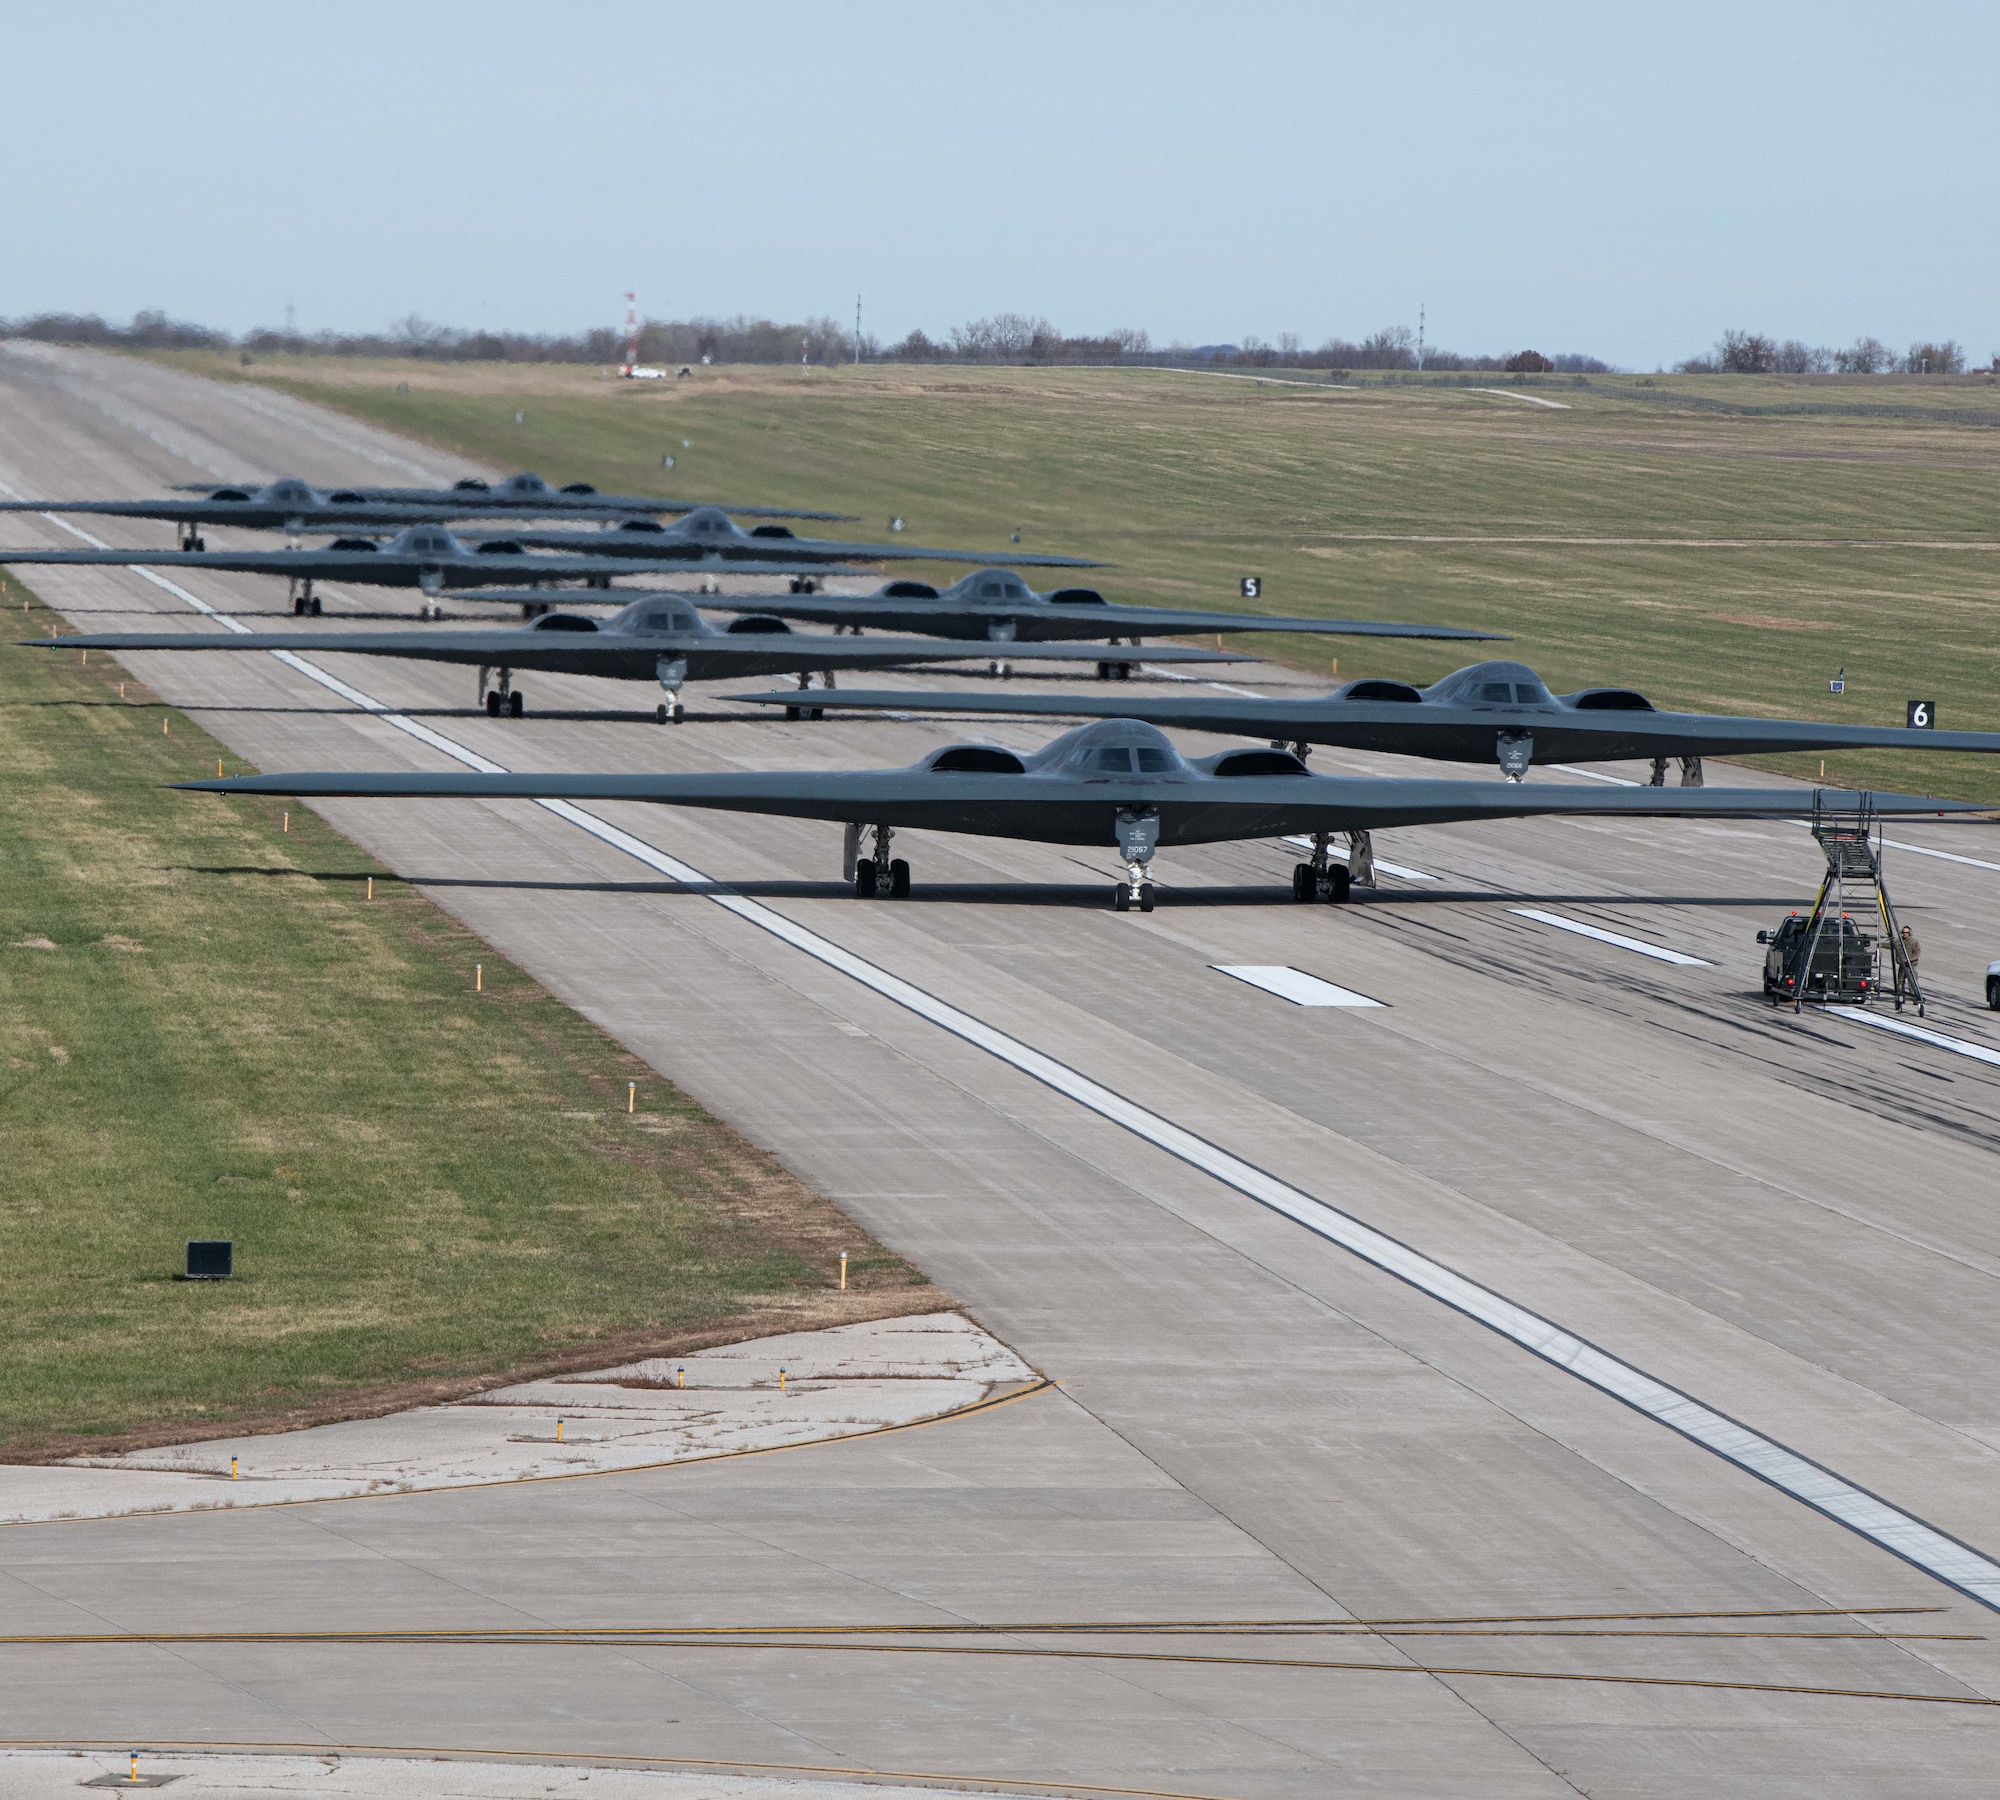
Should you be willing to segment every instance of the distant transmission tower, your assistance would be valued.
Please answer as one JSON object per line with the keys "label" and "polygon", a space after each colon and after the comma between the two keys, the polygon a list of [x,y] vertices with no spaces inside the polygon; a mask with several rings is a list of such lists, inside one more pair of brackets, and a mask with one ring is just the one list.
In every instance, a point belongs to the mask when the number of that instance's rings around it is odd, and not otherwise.
{"label": "distant transmission tower", "polygon": [[858,293],[856,305],[855,353],[854,357],[855,365],[859,365],[862,359],[862,345],[861,324],[862,308],[861,297]]}
{"label": "distant transmission tower", "polygon": [[639,330],[636,309],[636,291],[627,290],[624,296],[626,303],[626,333],[625,356],[622,372],[628,378],[633,376],[637,365],[639,349]]}
{"label": "distant transmission tower", "polygon": [[1424,367],[1425,353],[1425,333],[1426,319],[1424,306],[1420,303],[1420,319],[1417,346],[1417,368],[1420,373]]}

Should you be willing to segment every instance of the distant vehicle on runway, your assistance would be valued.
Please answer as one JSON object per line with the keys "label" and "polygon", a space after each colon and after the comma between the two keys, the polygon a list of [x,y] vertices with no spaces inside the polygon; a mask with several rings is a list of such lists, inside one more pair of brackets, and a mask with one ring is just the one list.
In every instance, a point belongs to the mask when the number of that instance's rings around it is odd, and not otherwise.
{"label": "distant vehicle on runway", "polygon": [[[267,793],[303,797],[458,797],[633,801],[831,821],[846,826],[843,868],[859,896],[904,897],[910,891],[910,866],[892,854],[894,831],[907,828],[1115,849],[1127,871],[1113,891],[1117,910],[1153,910],[1152,864],[1157,847],[1312,834],[1313,858],[1293,871],[1293,898],[1339,902],[1349,897],[1348,870],[1329,861],[1331,836],[1403,825],[1550,815],[1785,818],[1811,811],[1810,794],[1768,790],[1523,787],[1483,780],[1417,780],[1316,776],[1286,750],[1242,748],[1190,762],[1154,726],[1119,718],[1081,726],[1031,754],[978,742],[942,748],[907,769],[636,774],[322,773],[276,774],[177,784],[202,791]],[[1878,817],[1981,811],[1968,803],[1880,793],[1872,797]]]}
{"label": "distant vehicle on runway", "polygon": [[[207,548],[199,528],[218,525],[250,529],[283,529],[295,537],[310,532],[399,527],[477,517],[537,518],[586,510],[609,519],[621,516],[608,505],[554,506],[548,498],[523,497],[481,504],[421,503],[375,499],[367,489],[320,489],[291,477],[254,488],[213,487],[187,499],[0,501],[0,512],[46,512],[162,520],[181,524],[181,550],[195,553]],[[839,521],[849,515],[765,507],[728,507],[720,509],[743,516]],[[712,503],[658,502],[659,510],[691,512]]]}
{"label": "distant vehicle on runway", "polygon": [[[526,702],[512,681],[516,671],[531,670],[657,682],[666,695],[655,714],[660,723],[678,722],[684,714],[681,690],[685,682],[795,674],[803,690],[815,671],[830,685],[835,671],[960,660],[973,653],[963,643],[929,638],[879,637],[862,640],[795,631],[781,618],[746,616],[719,632],[686,600],[675,602],[654,596],[633,602],[607,621],[561,611],[547,614],[530,626],[487,630],[446,630],[421,626],[386,631],[285,633],[113,633],[26,640],[35,647],[115,651],[302,651],[383,656],[478,666],[478,699],[493,716],[523,716]],[[1217,664],[1244,660],[1220,652],[1171,645],[1157,654],[1176,663]],[[1033,648],[1034,657],[1060,662],[1090,662],[1098,654],[1093,646],[1051,645]],[[819,696],[795,698],[790,715],[816,714]]]}
{"label": "distant vehicle on runway", "polygon": [[[741,516],[792,517],[828,521],[853,519],[854,515],[802,510],[738,506],[637,495],[602,494],[591,484],[579,481],[555,488],[533,471],[524,471],[495,484],[476,478],[464,478],[446,487],[407,487],[343,484],[341,491],[366,503],[439,508],[441,517],[549,517],[573,514],[595,517],[608,515],[686,513],[711,505]],[[199,484],[178,484],[176,492],[211,494],[221,491],[257,492],[260,483],[222,483],[219,489]]]}
{"label": "distant vehicle on runway", "polygon": [[[578,581],[608,586],[613,577],[638,572],[689,572],[686,553],[649,563],[592,555],[557,555],[532,552],[515,539],[462,540],[441,524],[409,527],[384,544],[367,537],[337,539],[326,547],[262,551],[0,550],[0,564],[119,565],[277,574],[289,579],[294,614],[317,614],[322,610],[313,585],[321,580],[422,590],[427,617],[436,614],[438,596],[447,589]],[[701,565],[732,574],[795,573],[796,563],[724,563],[716,557]]]}
{"label": "distant vehicle on runway", "polygon": [[[1651,759],[1653,785],[1663,785],[1669,761],[1680,762],[1682,786],[1700,786],[1704,756],[1870,748],[2000,753],[2000,732],[1945,731],[1665,711],[1631,689],[1598,686],[1555,697],[1533,670],[1518,662],[1492,661],[1463,668],[1423,689],[1379,677],[1354,680],[1321,697],[1274,698],[1213,692],[1095,699],[1071,696],[854,692],[840,696],[840,708],[918,710],[1021,716],[1127,716],[1162,726],[1234,734],[1302,747],[1321,744],[1465,763],[1496,763],[1511,780],[1520,781],[1535,763]],[[770,704],[777,696],[744,695],[742,699]]]}
{"label": "distant vehicle on runway", "polygon": [[1006,644],[1095,639],[1138,644],[1143,637],[1260,631],[1413,639],[1482,640],[1505,636],[1445,626],[1254,614],[1113,604],[1096,590],[1076,586],[1038,593],[1010,568],[994,567],[975,571],[942,590],[921,582],[896,579],[868,595],[803,594],[716,598],[703,603],[717,609],[756,610],[860,633],[865,627]]}

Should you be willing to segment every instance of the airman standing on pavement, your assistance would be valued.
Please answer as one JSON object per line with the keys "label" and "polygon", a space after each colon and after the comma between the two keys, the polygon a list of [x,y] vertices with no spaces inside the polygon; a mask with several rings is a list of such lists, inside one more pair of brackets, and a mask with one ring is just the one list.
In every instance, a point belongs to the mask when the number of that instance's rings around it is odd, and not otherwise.
{"label": "airman standing on pavement", "polygon": [[1917,971],[1921,955],[1921,946],[1910,925],[1902,925],[1901,930],[1902,950],[1908,965],[1913,974]]}

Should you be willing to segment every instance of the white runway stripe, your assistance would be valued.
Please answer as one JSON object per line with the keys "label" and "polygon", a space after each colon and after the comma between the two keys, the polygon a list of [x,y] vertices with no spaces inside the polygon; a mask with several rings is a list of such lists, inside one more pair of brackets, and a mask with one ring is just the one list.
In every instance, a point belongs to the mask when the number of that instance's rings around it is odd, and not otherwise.
{"label": "white runway stripe", "polygon": [[1305,1007],[1382,1008],[1385,1003],[1328,982],[1290,966],[1238,965],[1209,965],[1216,971]]}
{"label": "white runway stripe", "polygon": [[2000,1067],[2000,1051],[1967,1040],[1951,1037],[1887,1014],[1875,1014],[1863,1008],[1844,1005],[1831,1005],[1822,1009],[1826,1014],[1922,1042],[1989,1065]]}
{"label": "white runway stripe", "polygon": [[[754,900],[724,890],[705,893],[708,900],[1242,1194],[1476,1320],[1542,1359],[1661,1423],[1996,1611],[2000,1611],[2000,1563],[1834,1473],[1339,1209],[1297,1188]],[[472,769],[500,773],[501,767],[289,653],[273,652],[287,666]],[[713,887],[704,873],[564,800],[540,800],[532,802],[675,881]],[[163,578],[147,577],[236,631],[247,629]]]}
{"label": "white runway stripe", "polygon": [[[1375,860],[1375,866],[1378,871],[1407,880],[1425,882],[1440,879],[1436,875],[1385,860],[1378,856]],[[1286,844],[1309,851],[1313,848],[1312,839],[1302,836],[1290,836],[1280,840]],[[1346,850],[1330,847],[1329,854],[1342,861],[1348,860],[1349,854]]]}
{"label": "white runway stripe", "polygon": [[1509,908],[1510,913],[1670,964],[1694,967],[1714,966],[1703,959],[1557,914],[1534,908]]}

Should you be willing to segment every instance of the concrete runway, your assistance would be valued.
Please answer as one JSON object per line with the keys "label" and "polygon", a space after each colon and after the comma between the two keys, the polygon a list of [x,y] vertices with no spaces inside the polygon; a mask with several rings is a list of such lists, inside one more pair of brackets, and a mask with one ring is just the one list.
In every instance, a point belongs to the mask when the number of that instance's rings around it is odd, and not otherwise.
{"label": "concrete runway", "polygon": [[[1781,1491],[538,806],[444,802],[326,806],[333,821],[925,1270],[1061,1389],[955,1425],[710,1468],[199,1517],[22,1527],[0,1533],[8,1634],[318,1631],[318,1642],[0,1645],[0,1739],[412,1747],[605,1755],[1209,1795],[1987,1793],[2000,1745],[2000,1708],[1854,1694],[2000,1698],[1995,1614]],[[1766,1008],[1753,932],[1811,894],[1819,852],[1796,826],[1551,821],[1387,833],[1377,854],[1425,873],[1344,910],[1292,906],[1285,845],[1172,852],[1155,915],[1111,913],[1112,854],[899,833],[916,878],[908,904],[859,904],[838,887],[839,832],[817,824],[604,806],[591,811],[849,951],[1545,1317],[1989,1555],[2000,1553],[2000,1232],[1992,1203],[2000,1066],[1850,1022]],[[0,347],[0,480],[26,494],[135,494],[222,475],[457,476],[470,466],[247,386],[211,385],[123,359]],[[532,716],[651,705],[635,686],[531,676],[524,722],[472,715],[469,673],[329,656],[319,667],[513,768],[870,766],[972,735],[1033,745],[1052,729],[908,721],[734,722],[699,692],[683,728]],[[449,767],[440,754],[267,657],[152,655],[131,668],[261,768]],[[1923,937],[1935,1033],[2000,1051],[1979,988],[2000,940],[2000,870],[1895,852],[1897,900]],[[979,1635],[778,1642],[768,1627],[1391,1620],[1359,1636]],[[215,625],[131,571],[23,570],[82,629]],[[762,1645],[378,1641],[361,1633],[750,1626]],[[1287,964],[1387,1003],[1381,1009],[1299,1008],[1214,966]],[[202,575],[187,591],[270,629],[276,584]],[[1898,840],[2000,865],[2000,833],[1909,825]],[[1509,909],[1573,919],[1702,959],[1672,966]],[[1366,1669],[1001,1654],[1070,1650],[1375,1665]],[[76,541],[18,514],[0,532],[19,544]],[[1319,752],[1315,766],[1412,772],[1390,760]],[[116,543],[170,542],[171,526],[100,530]]]}

